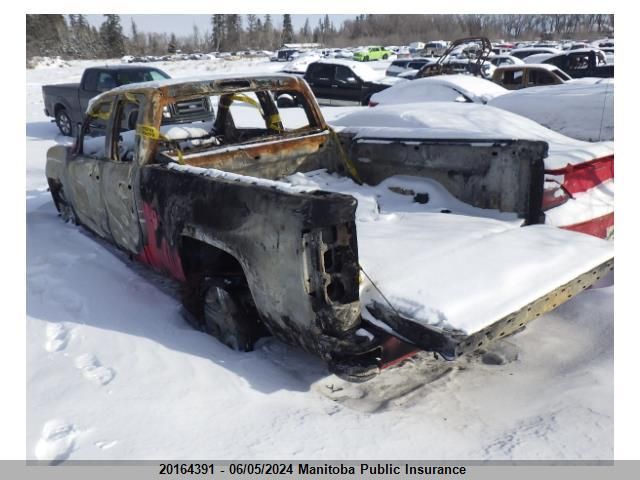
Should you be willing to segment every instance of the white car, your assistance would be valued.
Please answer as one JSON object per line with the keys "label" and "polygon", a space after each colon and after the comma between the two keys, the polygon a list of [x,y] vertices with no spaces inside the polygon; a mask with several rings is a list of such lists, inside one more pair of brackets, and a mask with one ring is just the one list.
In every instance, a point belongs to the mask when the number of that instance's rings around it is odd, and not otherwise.
{"label": "white car", "polygon": [[386,71],[386,76],[398,76],[398,75],[406,72],[417,71],[421,68],[426,64],[435,63],[435,59],[429,58],[410,58],[395,60],[393,61]]}
{"label": "white car", "polygon": [[489,57],[488,61],[497,67],[507,65],[520,65],[526,63],[518,57],[515,57],[509,54],[500,54],[498,55],[494,55]]}
{"label": "white car", "polygon": [[531,55],[544,53],[549,54],[559,54],[564,53],[560,49],[549,47],[531,47],[527,46],[529,47],[517,48],[512,50],[510,54],[518,58],[523,59]]}
{"label": "white car", "polygon": [[314,52],[308,52],[299,55],[290,62],[283,67],[281,71],[287,73],[302,74],[306,73],[307,68],[310,64],[319,60],[323,58],[321,54]]}
{"label": "white car", "polygon": [[527,64],[542,64],[548,59],[554,56],[554,54],[548,53],[540,53],[536,54],[530,55],[523,59],[523,62]]}
{"label": "white car", "polygon": [[588,141],[613,140],[614,136],[614,117],[613,113],[614,95],[614,86],[613,79],[598,79],[586,78],[571,80],[564,84],[534,87],[511,91],[507,94],[489,100],[489,105],[527,117],[555,131],[576,139]]}
{"label": "white car", "polygon": [[373,95],[370,100],[370,106],[397,104],[410,104],[416,102],[441,101],[476,103],[486,103],[495,97],[506,94],[508,90],[486,79],[469,75],[441,75],[400,82],[387,89]]}
{"label": "white car", "polygon": [[428,139],[471,139],[490,142],[503,139],[539,140],[548,143],[548,156],[544,159],[545,183],[542,202],[547,224],[604,238],[612,235],[614,218],[613,209],[614,186],[613,173],[614,155],[613,142],[603,142],[591,143],[573,139],[553,131],[525,117],[486,105],[434,102],[414,103],[408,104],[390,105],[358,110],[329,121],[333,126],[355,135],[356,139],[374,138],[377,142],[386,140],[393,141]]}

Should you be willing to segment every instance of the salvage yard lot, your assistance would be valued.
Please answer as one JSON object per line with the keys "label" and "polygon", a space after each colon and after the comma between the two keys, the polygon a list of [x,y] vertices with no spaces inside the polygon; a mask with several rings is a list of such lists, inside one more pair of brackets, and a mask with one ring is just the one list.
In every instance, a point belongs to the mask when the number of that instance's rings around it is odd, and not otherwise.
{"label": "salvage yard lot", "polygon": [[[131,264],[123,255],[105,247],[83,231],[60,221],[47,190],[44,169],[46,149],[57,142],[69,143],[43,113],[41,85],[78,81],[85,67],[99,62],[72,62],[69,67],[28,70],[27,77],[27,455],[31,458],[79,459],[178,458],[309,458],[605,459],[613,456],[613,278],[608,278],[487,352],[448,363],[424,355],[363,385],[350,385],[328,374],[323,362],[271,338],[262,340],[254,353],[236,353],[203,333],[192,330],[179,314],[179,303],[168,286],[144,268]],[[234,62],[191,61],[157,65],[174,77],[189,77],[205,73],[268,73],[282,66],[264,61],[249,60]],[[346,109],[334,107],[322,109],[329,122]],[[403,248],[395,237],[388,243]]]}

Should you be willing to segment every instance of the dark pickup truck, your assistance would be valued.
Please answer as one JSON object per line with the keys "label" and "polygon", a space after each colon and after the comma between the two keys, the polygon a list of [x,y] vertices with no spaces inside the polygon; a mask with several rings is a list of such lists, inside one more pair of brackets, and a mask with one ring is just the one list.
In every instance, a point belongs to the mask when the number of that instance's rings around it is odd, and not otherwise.
{"label": "dark pickup truck", "polygon": [[[92,100],[75,146],[57,145],[47,151],[46,173],[53,201],[64,219],[81,224],[137,259],[174,278],[181,284],[187,319],[233,349],[251,350],[258,337],[270,334],[326,359],[334,372],[350,380],[363,381],[418,350],[435,351],[450,360],[511,333],[572,297],[612,268],[612,249],[606,241],[543,225],[508,228],[509,243],[500,248],[503,257],[488,268],[482,263],[469,270],[466,254],[483,257],[495,250],[496,220],[486,219],[487,235],[477,235],[477,218],[449,211],[424,215],[418,207],[430,201],[428,193],[389,186],[396,197],[407,199],[399,216],[438,222],[401,234],[422,252],[454,244],[449,252],[418,263],[410,251],[399,274],[428,270],[430,275],[405,287],[439,292],[427,302],[436,324],[414,316],[421,305],[398,303],[397,297],[377,295],[365,278],[374,275],[377,288],[392,288],[399,281],[385,267],[384,249],[375,247],[378,230],[367,230],[368,218],[358,220],[356,213],[359,200],[352,193],[358,181],[375,185],[399,175],[422,183],[431,178],[464,203],[516,213],[526,223],[540,223],[546,143],[507,139],[481,142],[473,139],[382,141],[339,134],[329,129],[307,84],[297,76],[259,75],[246,77],[210,77],[195,81],[172,81],[118,87]],[[209,96],[215,108],[215,121],[181,126],[162,125],[164,106]],[[472,327],[443,324],[446,314],[436,304],[448,297],[459,312],[458,291],[475,300],[464,317],[475,321]],[[333,172],[334,187],[325,188],[296,183],[314,172]],[[437,271],[459,270],[475,293],[442,281]],[[273,97],[285,92],[299,99],[301,109],[278,111]],[[108,125],[103,136],[90,136],[92,118],[104,118]],[[130,104],[139,108],[134,131],[123,120]],[[538,279],[541,273],[553,279],[532,290],[527,279]],[[455,239],[442,224],[467,225]],[[503,306],[481,314],[475,307],[496,304]],[[507,285],[496,279],[498,270],[514,280]],[[568,256],[575,263],[568,272],[561,268]],[[379,302],[392,298],[393,309]],[[363,183],[361,194],[374,195]]]}
{"label": "dark pickup truck", "polygon": [[608,78],[614,77],[614,64],[606,64],[606,58],[603,51],[590,49],[578,49],[552,56],[543,62],[547,64],[551,64],[556,66],[573,78],[593,77]]}
{"label": "dark pickup truck", "polygon": [[[156,68],[144,66],[118,65],[114,66],[93,67],[85,69],[80,83],[48,85],[42,87],[46,115],[53,117],[61,133],[66,136],[73,136],[77,125],[82,123],[90,100],[99,94],[119,86],[127,84],[170,79],[169,75],[161,70]],[[192,101],[169,105],[163,114],[165,123],[182,123],[200,120],[209,120],[212,116],[212,107],[206,99],[196,99]],[[128,120],[133,126],[137,113],[137,108],[128,113]],[[94,123],[94,128],[101,126]]]}
{"label": "dark pickup truck", "polygon": [[393,83],[385,83],[381,80],[383,76],[367,66],[354,61],[338,60],[323,60],[310,64],[304,76],[320,104],[341,105],[368,105],[370,97],[374,94],[389,87]]}

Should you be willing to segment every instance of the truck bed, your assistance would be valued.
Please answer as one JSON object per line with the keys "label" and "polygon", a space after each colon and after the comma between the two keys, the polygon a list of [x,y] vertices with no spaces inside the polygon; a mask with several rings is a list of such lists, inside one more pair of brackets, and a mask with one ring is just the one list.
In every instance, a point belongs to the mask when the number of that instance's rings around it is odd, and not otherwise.
{"label": "truck bed", "polygon": [[[452,336],[469,337],[572,282],[587,272],[598,269],[613,258],[613,245],[596,238],[544,225],[521,226],[521,220],[497,211],[474,208],[455,199],[438,184],[430,180],[411,177],[391,177],[375,187],[357,185],[348,179],[321,172],[314,173],[290,177],[294,183],[310,185],[315,184],[320,188],[354,195],[358,200],[357,219],[360,265],[368,277],[362,284],[360,297],[363,307],[390,309],[415,323]],[[395,329],[363,308],[364,317],[388,331]]]}

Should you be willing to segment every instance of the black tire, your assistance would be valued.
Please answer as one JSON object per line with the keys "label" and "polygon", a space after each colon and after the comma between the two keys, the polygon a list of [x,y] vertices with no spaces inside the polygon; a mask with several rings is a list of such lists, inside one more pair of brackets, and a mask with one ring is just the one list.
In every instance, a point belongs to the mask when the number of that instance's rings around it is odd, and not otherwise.
{"label": "black tire", "polygon": [[240,300],[238,291],[225,284],[224,280],[214,280],[208,286],[204,295],[204,327],[206,332],[214,336],[230,348],[237,351],[252,351],[255,343],[262,335],[254,313],[249,311]]}
{"label": "black tire", "polygon": [[297,106],[297,104],[296,100],[292,95],[288,94],[281,94],[277,99],[277,107],[280,108],[292,108]]}
{"label": "black tire", "polygon": [[73,124],[71,119],[65,108],[60,107],[55,114],[55,120],[56,124],[60,131],[62,135],[72,137],[73,135]]}
{"label": "black tire", "polygon": [[387,60],[388,58],[388,54],[384,54],[382,58],[384,59],[382,60]]}
{"label": "black tire", "polygon": [[63,191],[61,187],[56,193],[54,197],[54,202],[57,209],[62,219],[65,223],[70,223],[74,225],[78,224],[77,216],[72,206],[66,199]]}
{"label": "black tire", "polygon": [[365,56],[364,59],[365,62],[368,62],[369,61],[369,57],[367,56]]}

